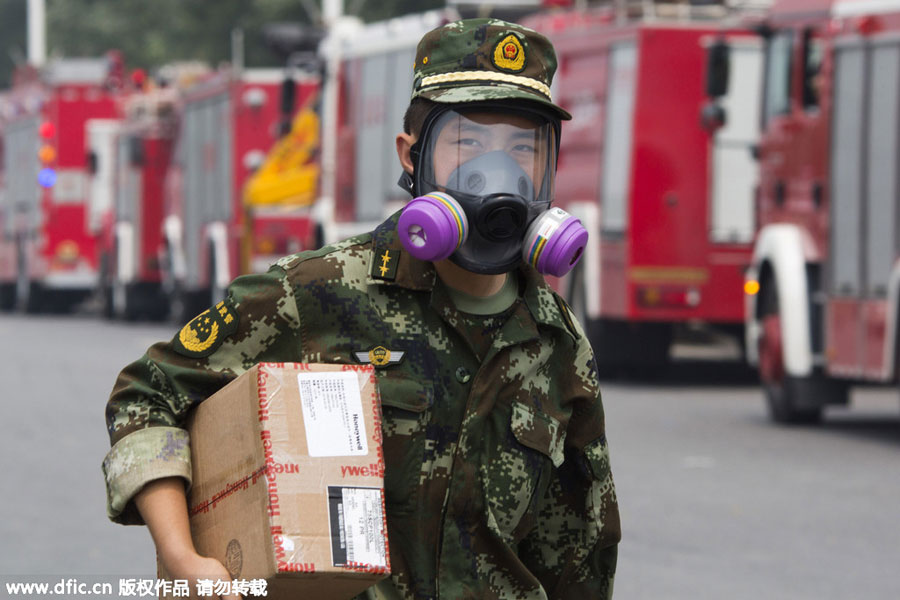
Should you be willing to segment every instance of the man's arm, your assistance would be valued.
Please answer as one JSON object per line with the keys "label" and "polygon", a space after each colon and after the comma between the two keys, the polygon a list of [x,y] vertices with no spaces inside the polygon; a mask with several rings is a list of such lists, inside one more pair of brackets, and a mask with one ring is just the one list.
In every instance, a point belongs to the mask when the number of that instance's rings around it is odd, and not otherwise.
{"label": "man's arm", "polygon": [[[181,478],[173,477],[150,481],[134,498],[134,502],[147,525],[155,544],[159,558],[169,577],[173,580],[187,580],[191,590],[196,590],[197,579],[204,578],[212,580],[231,581],[231,575],[217,559],[200,556],[195,550],[190,531],[184,482]],[[221,597],[228,600],[238,600],[238,596],[230,595]]]}

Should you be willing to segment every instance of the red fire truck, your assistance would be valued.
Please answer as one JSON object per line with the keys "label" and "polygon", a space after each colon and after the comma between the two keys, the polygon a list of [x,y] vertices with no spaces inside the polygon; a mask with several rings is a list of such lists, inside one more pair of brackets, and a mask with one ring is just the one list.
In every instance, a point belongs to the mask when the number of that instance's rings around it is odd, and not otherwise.
{"label": "red fire truck", "polygon": [[104,316],[131,320],[141,315],[159,319],[168,313],[168,304],[162,293],[160,256],[163,207],[163,184],[170,162],[177,126],[176,104],[178,92],[173,88],[152,88],[144,92],[132,94],[123,100],[124,120],[94,119],[88,121],[86,133],[90,172],[88,229],[96,236],[99,255],[99,295]]}
{"label": "red fire truck", "polygon": [[[667,19],[665,3],[651,4],[659,10],[655,15],[614,13],[554,12],[537,15],[524,23],[549,36],[557,51],[559,66],[553,89],[553,98],[574,115],[572,121],[564,123],[556,182],[555,203],[581,219],[591,236],[583,259],[566,281],[557,282],[588,332],[600,367],[658,367],[667,363],[675,329],[723,331],[742,338],[743,312],[743,271],[749,262],[754,229],[753,194],[757,167],[749,153],[758,133],[756,90],[761,73],[761,44],[747,29],[724,29],[709,16],[727,16],[721,12]],[[708,48],[723,36],[731,42],[731,87],[719,104],[728,118],[711,139],[701,126],[701,116],[710,106],[703,90]]]}
{"label": "red fire truck", "polygon": [[848,385],[859,382],[890,383],[898,380],[898,323],[900,319],[900,195],[898,183],[900,138],[900,7],[897,2],[873,0],[777,0],[761,30],[765,40],[765,80],[760,92],[763,99],[763,130],[758,151],[760,165],[758,223],[752,263],[746,279],[746,350],[749,360],[758,367],[772,418],[779,422],[817,422],[825,405],[848,403]]}
{"label": "red fire truck", "polygon": [[[402,120],[411,95],[416,45],[423,35],[432,29],[458,18],[455,10],[445,9],[403,16],[366,25],[341,23],[327,60],[339,68],[331,70],[336,75],[329,85],[335,96],[326,95],[324,130],[336,140],[336,152],[330,158],[327,146],[323,143],[323,178],[331,177],[332,181],[323,181],[323,197],[319,201],[326,241],[332,242],[354,234],[370,230],[407,201],[410,197],[396,184],[402,169],[393,150],[397,133],[402,131]],[[329,98],[333,98],[334,110],[328,111]]]}
{"label": "red fire truck", "polygon": [[97,280],[97,259],[95,242],[86,229],[87,163],[84,148],[85,121],[92,118],[113,118],[116,113],[116,99],[123,87],[123,61],[118,53],[112,52],[102,59],[69,59],[53,61],[40,70],[27,66],[19,68],[14,75],[13,85],[0,106],[3,136],[3,188],[0,212],[3,228],[0,232],[0,309],[9,310],[17,305],[25,311],[36,312],[46,308],[69,308],[92,292]]}
{"label": "red fire truck", "polygon": [[[185,322],[199,311],[223,298],[227,284],[242,271],[242,241],[248,224],[256,245],[244,262],[255,263],[252,256],[294,252],[315,246],[315,227],[309,212],[286,211],[281,215],[268,211],[256,219],[244,209],[243,190],[248,178],[265,161],[267,152],[281,136],[280,92],[285,73],[277,69],[248,69],[244,70],[222,70],[200,80],[183,91],[179,104],[179,128],[175,151],[166,184],[166,209],[163,221],[163,285],[169,297],[173,318]],[[296,82],[296,101],[302,103],[318,88],[317,78],[303,77]]]}

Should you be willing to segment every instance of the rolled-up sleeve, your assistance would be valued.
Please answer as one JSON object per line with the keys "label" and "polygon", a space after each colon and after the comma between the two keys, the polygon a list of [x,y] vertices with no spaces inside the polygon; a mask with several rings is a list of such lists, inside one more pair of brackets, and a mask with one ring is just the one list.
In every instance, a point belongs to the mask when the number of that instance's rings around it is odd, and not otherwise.
{"label": "rolled-up sleeve", "polygon": [[182,477],[189,488],[191,481],[191,460],[188,434],[186,430],[174,427],[150,427],[130,434],[116,442],[104,459],[102,466],[107,489],[107,514],[111,520],[126,524],[143,522],[129,501],[148,481],[167,477]]}

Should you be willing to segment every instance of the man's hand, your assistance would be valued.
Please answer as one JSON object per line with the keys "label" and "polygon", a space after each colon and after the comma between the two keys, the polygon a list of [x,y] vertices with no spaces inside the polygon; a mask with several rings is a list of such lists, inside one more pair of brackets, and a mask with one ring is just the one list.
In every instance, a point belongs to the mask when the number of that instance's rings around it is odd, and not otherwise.
{"label": "man's hand", "polygon": [[[187,580],[191,593],[191,598],[197,598],[197,580],[202,579],[208,579],[214,583],[218,580],[230,582],[232,578],[221,562],[213,558],[202,556],[193,551],[189,555],[176,558],[173,564],[162,563],[170,579]],[[234,594],[219,596],[207,596],[203,598],[217,597],[227,600],[239,600],[239,596]]]}

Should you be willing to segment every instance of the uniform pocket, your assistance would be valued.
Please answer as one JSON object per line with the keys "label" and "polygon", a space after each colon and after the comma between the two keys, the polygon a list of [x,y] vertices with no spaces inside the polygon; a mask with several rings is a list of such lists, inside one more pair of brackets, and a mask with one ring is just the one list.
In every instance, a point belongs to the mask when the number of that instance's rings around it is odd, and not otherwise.
{"label": "uniform pocket", "polygon": [[516,402],[513,406],[511,421],[511,429],[517,440],[523,445],[536,450],[550,457],[554,467],[559,467],[564,459],[564,448],[565,432],[561,430],[559,421],[524,404]]}
{"label": "uniform pocket", "polygon": [[385,463],[385,499],[388,512],[410,512],[416,509],[418,481],[425,450],[425,428],[428,416],[428,409],[433,399],[433,387],[397,372],[379,373],[378,384],[382,410],[383,448]]}
{"label": "uniform pocket", "polygon": [[536,504],[544,492],[552,469],[563,462],[564,433],[559,422],[527,405],[513,402],[509,425],[509,436],[496,448],[486,466],[482,466],[488,511],[488,526],[509,543],[515,543],[534,525]]}

